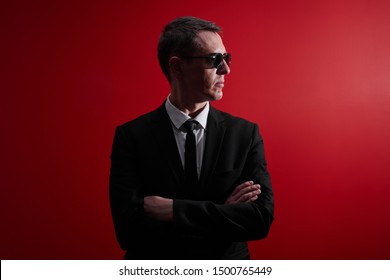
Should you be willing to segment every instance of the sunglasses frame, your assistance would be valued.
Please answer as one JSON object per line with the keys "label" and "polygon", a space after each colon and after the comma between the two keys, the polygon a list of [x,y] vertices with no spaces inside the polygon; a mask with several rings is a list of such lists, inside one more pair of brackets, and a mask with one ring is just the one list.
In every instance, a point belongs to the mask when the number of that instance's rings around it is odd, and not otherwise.
{"label": "sunglasses frame", "polygon": [[187,59],[212,59],[213,61],[213,67],[219,69],[223,64],[223,60],[228,64],[226,65],[230,66],[232,58],[232,55],[229,53],[221,54],[223,53],[213,53],[208,55],[202,56],[180,56],[180,58]]}

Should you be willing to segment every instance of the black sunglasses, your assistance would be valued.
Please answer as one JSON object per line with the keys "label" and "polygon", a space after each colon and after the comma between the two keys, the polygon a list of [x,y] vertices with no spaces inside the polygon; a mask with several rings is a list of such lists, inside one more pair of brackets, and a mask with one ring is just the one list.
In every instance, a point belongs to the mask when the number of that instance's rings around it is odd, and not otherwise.
{"label": "black sunglasses", "polygon": [[223,61],[224,59],[228,66],[230,66],[232,58],[231,54],[229,53],[221,54],[223,53],[215,53],[204,56],[182,56],[179,58],[188,59],[195,59],[199,58],[204,59],[211,59],[213,63],[213,67],[218,69],[219,68],[223,65]]}

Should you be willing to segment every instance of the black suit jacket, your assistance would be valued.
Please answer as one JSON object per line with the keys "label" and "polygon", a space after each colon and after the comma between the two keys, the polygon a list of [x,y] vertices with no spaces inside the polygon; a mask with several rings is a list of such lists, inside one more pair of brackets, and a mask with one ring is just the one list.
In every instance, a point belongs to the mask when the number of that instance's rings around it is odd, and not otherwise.
{"label": "black suit jacket", "polygon": [[[184,184],[184,172],[177,147],[170,120],[164,105],[156,110],[118,127],[116,131],[112,148],[110,182],[110,199],[115,231],[121,248],[127,251],[125,257],[129,259],[244,259],[249,257],[246,241],[264,238],[268,234],[273,218],[273,194],[264,154],[263,141],[259,133],[257,125],[210,107],[206,131],[206,141],[199,186],[196,190],[187,188]],[[173,199],[173,223],[155,221],[143,214],[143,198],[150,195],[155,195]],[[223,204],[237,185],[249,180],[261,184],[261,194],[255,202],[227,205]]]}

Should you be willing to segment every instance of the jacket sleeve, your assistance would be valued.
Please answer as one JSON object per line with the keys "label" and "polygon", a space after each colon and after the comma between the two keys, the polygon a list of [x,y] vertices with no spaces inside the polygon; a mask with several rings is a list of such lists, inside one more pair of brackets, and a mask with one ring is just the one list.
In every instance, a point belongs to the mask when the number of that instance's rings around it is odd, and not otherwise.
{"label": "jacket sleeve", "polygon": [[132,139],[125,134],[123,127],[118,127],[116,130],[112,147],[109,192],[111,211],[115,230],[118,241],[123,250],[128,247],[127,242],[145,234],[144,229],[148,228],[152,232],[164,226],[164,223],[153,220],[144,215],[143,208],[143,184],[138,171],[137,162],[137,154],[134,150],[136,146]]}
{"label": "jacket sleeve", "polygon": [[[251,180],[261,185],[261,193],[257,200],[253,202],[241,203],[227,205],[223,204],[217,204],[210,201],[196,201],[175,199],[173,204],[174,226],[184,234],[205,236],[223,238],[234,241],[241,241],[261,239],[266,237],[270,229],[274,216],[274,209],[273,192],[265,158],[263,142],[262,138],[259,133],[258,126],[253,124],[251,144],[247,154],[245,164],[238,181],[240,183]],[[214,186],[206,186],[211,188]]]}

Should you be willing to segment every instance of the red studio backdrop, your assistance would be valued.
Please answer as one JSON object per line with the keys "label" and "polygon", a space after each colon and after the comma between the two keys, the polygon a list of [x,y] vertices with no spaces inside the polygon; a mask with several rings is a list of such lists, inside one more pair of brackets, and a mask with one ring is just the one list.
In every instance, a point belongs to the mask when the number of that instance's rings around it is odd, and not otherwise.
{"label": "red studio backdrop", "polygon": [[169,86],[161,72],[156,57],[156,47],[160,31],[167,22],[178,16],[191,15],[214,21],[224,29],[223,38],[227,50],[233,54],[231,73],[226,80],[223,99],[212,106],[258,123],[265,142],[266,153],[275,193],[275,220],[269,236],[263,240],[249,242],[253,259],[390,259],[390,125],[390,2],[386,0],[324,1],[209,1],[201,0],[190,3],[178,0],[168,1],[19,1],[0,2],[0,91],[1,95],[0,110],[0,206],[1,212],[0,259],[120,259],[124,256],[115,239],[108,200],[109,159],[115,127],[159,106],[169,93]]}

